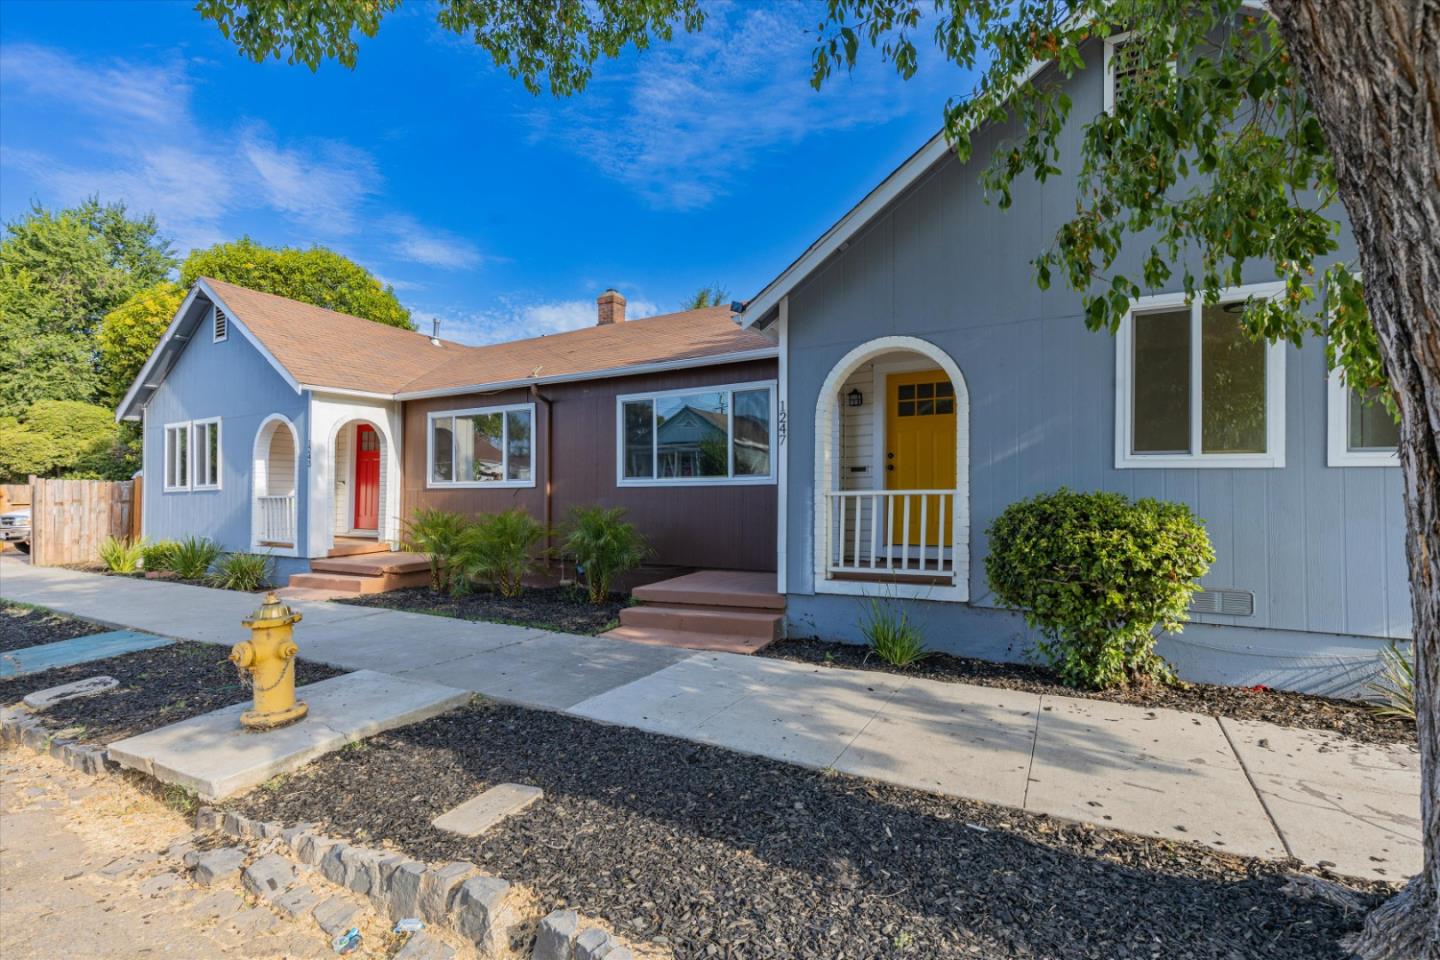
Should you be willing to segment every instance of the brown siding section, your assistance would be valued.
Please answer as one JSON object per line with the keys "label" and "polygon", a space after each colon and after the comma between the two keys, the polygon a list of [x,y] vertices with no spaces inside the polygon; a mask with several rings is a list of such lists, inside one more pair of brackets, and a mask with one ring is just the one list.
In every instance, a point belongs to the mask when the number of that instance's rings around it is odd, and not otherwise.
{"label": "brown siding section", "polygon": [[[479,514],[521,505],[538,519],[544,517],[547,477],[551,482],[552,521],[560,525],[573,505],[623,506],[654,548],[650,564],[675,567],[769,571],[775,569],[777,488],[774,484],[623,488],[616,485],[616,397],[626,394],[777,379],[777,361],[765,360],[657,374],[547,385],[538,389],[543,400],[536,402],[535,458],[537,483],[533,489],[427,489],[426,415],[431,412],[529,401],[529,391],[522,389],[412,401],[404,403],[403,516],[409,517],[418,506]],[[553,430],[554,475],[546,458],[546,431]]]}

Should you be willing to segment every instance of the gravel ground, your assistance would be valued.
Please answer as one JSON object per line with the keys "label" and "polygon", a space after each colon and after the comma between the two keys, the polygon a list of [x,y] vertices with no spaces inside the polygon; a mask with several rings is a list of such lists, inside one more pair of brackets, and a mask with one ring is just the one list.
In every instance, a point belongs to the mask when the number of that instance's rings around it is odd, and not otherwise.
{"label": "gravel ground", "polygon": [[[365,842],[389,840],[420,860],[464,859],[535,890],[545,907],[568,905],[601,917],[626,936],[672,947],[677,958],[1051,958],[1055,960],[1340,958],[1336,938],[1359,927],[1359,916],[1317,900],[1297,900],[1283,894],[1285,866],[1216,853],[1201,846],[1146,839],[973,802],[944,798],[561,715],[479,702],[435,719],[374,737],[363,746],[329,755],[279,784],[234,801],[248,815],[288,822],[319,821],[333,834]],[[545,800],[475,841],[435,831],[429,820],[495,782],[541,785]],[[1356,887],[1373,906],[1389,889],[1375,883]]]}
{"label": "gravel ground", "polygon": [[38,607],[3,602],[0,606],[0,652],[14,650],[104,632],[110,628],[84,621],[78,620]]}
{"label": "gravel ground", "polygon": [[876,670],[939,680],[1035,692],[1042,694],[1104,700],[1148,707],[1161,707],[1238,719],[1267,721],[1281,726],[1332,731],[1369,744],[1416,743],[1416,730],[1413,723],[1378,719],[1365,703],[1268,689],[1199,684],[1176,688],[1160,685],[1101,691],[1085,691],[1064,685],[1053,671],[1041,666],[1003,663],[936,653],[906,668],[896,668],[875,657],[867,657],[868,649],[862,645],[806,639],[781,640],[760,651],[761,656],[807,663],[827,664],[841,668]]}
{"label": "gravel ground", "polygon": [[[228,661],[228,649],[220,645],[180,642],[166,646],[0,681],[0,703],[12,703],[35,691],[99,675],[114,676],[121,686],[108,693],[59,704],[44,713],[47,723],[55,728],[80,727],[73,736],[86,742],[107,743],[250,699],[250,691],[241,684],[235,666]],[[296,667],[299,684],[312,683],[344,672],[328,666],[301,660]]]}
{"label": "gravel ground", "polygon": [[571,587],[529,588],[519,597],[509,599],[487,591],[479,591],[457,598],[422,587],[342,599],[341,603],[439,615],[471,620],[508,623],[576,634],[595,635],[614,627],[625,604],[624,595],[614,593],[604,605],[590,604],[583,591]]}

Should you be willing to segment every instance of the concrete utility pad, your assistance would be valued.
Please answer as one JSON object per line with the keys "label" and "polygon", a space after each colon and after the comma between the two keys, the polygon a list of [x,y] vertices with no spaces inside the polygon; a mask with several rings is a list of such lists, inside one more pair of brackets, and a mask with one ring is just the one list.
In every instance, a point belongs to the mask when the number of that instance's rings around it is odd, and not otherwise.
{"label": "concrete utility pad", "polygon": [[1041,699],[1038,694],[997,688],[989,688],[914,678],[891,699],[834,764],[836,771],[887,781],[923,790],[1022,808]]}
{"label": "concrete utility pad", "polygon": [[1221,719],[1224,726],[1292,853],[1312,865],[1327,860],[1337,872],[1351,876],[1399,881],[1421,871],[1423,856],[1422,831],[1419,816],[1419,755],[1415,749],[1401,745],[1361,745],[1336,734],[1319,731],[1284,728],[1263,722]]}
{"label": "concrete utility pad", "polygon": [[9,651],[0,656],[0,678],[26,675],[46,670],[89,662],[163,646],[174,642],[166,638],[130,630],[117,630]]}
{"label": "concrete utility pad", "polygon": [[1025,809],[1074,820],[1092,822],[1136,833],[1201,843],[1226,852],[1271,858],[1285,855],[1283,847],[1215,717],[1164,709],[1149,710],[1097,700],[1044,696],[1038,724],[1036,745]]}
{"label": "concrete utility pad", "polygon": [[509,816],[516,814],[543,798],[543,790],[535,786],[511,783],[503,783],[489,788],[470,800],[434,818],[431,824],[438,829],[469,837],[479,836]]}
{"label": "concrete utility pad", "polygon": [[105,693],[118,687],[119,683],[116,678],[102,675],[88,678],[34,692],[24,697],[23,702],[25,706],[36,712],[41,712],[65,701],[85,698]]}
{"label": "concrete utility pad", "polygon": [[238,718],[251,705],[245,702],[108,745],[110,758],[123,766],[143,771],[162,781],[186,786],[206,800],[217,800],[255,786],[276,775],[293,771],[311,760],[359,739],[393,728],[425,720],[469,701],[468,691],[361,670],[298,688],[297,697],[310,705],[307,718],[277,730],[258,733],[242,729]]}

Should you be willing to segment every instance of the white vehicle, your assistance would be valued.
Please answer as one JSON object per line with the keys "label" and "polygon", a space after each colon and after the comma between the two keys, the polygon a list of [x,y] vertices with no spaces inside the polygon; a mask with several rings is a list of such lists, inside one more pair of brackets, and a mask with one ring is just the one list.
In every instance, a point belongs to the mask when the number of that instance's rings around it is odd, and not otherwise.
{"label": "white vehicle", "polygon": [[30,550],[31,532],[31,509],[27,507],[22,507],[0,514],[0,542],[13,542],[19,551],[28,554]]}

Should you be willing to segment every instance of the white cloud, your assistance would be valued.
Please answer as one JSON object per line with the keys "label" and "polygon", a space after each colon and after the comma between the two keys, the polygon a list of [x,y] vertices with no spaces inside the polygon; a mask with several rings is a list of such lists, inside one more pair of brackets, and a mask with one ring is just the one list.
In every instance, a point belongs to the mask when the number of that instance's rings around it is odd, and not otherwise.
{"label": "white cloud", "polygon": [[250,164],[262,194],[272,208],[289,215],[308,228],[322,233],[349,234],[355,230],[361,205],[379,189],[380,176],[372,159],[365,152],[335,141],[320,141],[289,147],[279,147],[267,132],[259,128],[249,128],[240,137],[240,152]]}
{"label": "white cloud", "polygon": [[[701,208],[726,192],[757,155],[817,133],[888,121],[917,107],[933,110],[938,130],[941,102],[931,69],[901,85],[892,68],[868,50],[853,75],[833,77],[818,94],[808,85],[818,12],[812,4],[723,4],[712,9],[701,34],[679,36],[636,57],[631,68],[605,65],[580,102],[544,103],[530,116],[537,137],[554,139],[595,163],[608,176],[632,188],[655,207],[685,211]],[[917,30],[917,45],[928,40],[928,32]],[[929,65],[940,58],[931,56],[920,61]]]}
{"label": "white cloud", "polygon": [[[597,319],[597,306],[594,300],[570,300],[523,302],[505,300],[494,310],[467,313],[459,311],[431,312],[415,311],[414,315],[421,330],[429,332],[432,319],[441,318],[441,337],[474,345],[503,342],[552,334],[593,326]],[[638,319],[654,315],[660,311],[654,302],[641,298],[627,301],[627,319]]]}
{"label": "white cloud", "polygon": [[57,50],[28,44],[9,44],[4,47],[0,62],[0,86],[23,87],[32,95],[65,100],[87,113],[105,118],[123,116],[138,120],[151,127],[171,127],[186,113],[191,89],[182,64],[140,65],[118,61],[98,66],[88,66]]}
{"label": "white cloud", "polygon": [[409,216],[398,215],[387,218],[384,226],[393,234],[392,251],[403,259],[442,269],[463,269],[477,266],[484,259],[474,244],[455,234],[441,229],[425,227]]}

